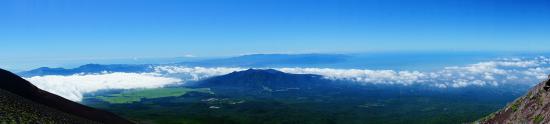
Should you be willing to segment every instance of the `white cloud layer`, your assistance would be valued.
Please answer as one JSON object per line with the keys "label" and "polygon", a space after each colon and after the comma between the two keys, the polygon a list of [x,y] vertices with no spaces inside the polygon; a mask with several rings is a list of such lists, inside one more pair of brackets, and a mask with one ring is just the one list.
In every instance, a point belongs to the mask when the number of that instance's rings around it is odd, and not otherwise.
{"label": "white cloud layer", "polygon": [[[417,71],[374,70],[364,69],[345,69],[323,68],[274,68],[277,70],[288,73],[301,74],[314,74],[321,75],[329,79],[340,80],[349,80],[361,83],[380,84],[398,84],[402,85],[423,84],[442,88],[446,88],[450,87],[457,88],[469,86],[497,86],[502,84],[519,83],[531,85],[546,78],[548,73],[550,73],[550,57],[539,57],[527,59],[517,58],[505,58],[492,61],[481,62],[464,66],[458,66],[446,67],[440,70],[427,72]],[[245,70],[245,68],[229,68],[221,67],[213,68],[195,67],[173,66],[158,66],[154,68],[156,73],[179,75],[178,77],[187,77],[183,79],[198,80],[213,76],[226,74],[235,71]]]}
{"label": "white cloud layer", "polygon": [[446,88],[450,87],[457,88],[469,86],[483,86],[488,85],[497,86],[503,84],[518,83],[532,85],[539,81],[547,78],[547,74],[550,73],[550,58],[544,57],[537,57],[530,59],[511,58],[505,59],[501,59],[494,61],[482,62],[465,66],[460,66],[446,67],[440,70],[430,72],[410,71],[378,70],[343,69],[317,68],[280,68],[279,70],[289,73],[310,74],[315,74],[322,75],[330,79],[342,79],[356,81],[362,83],[385,84],[399,84],[403,85],[420,84],[424,84],[442,88]]}
{"label": "white cloud layer", "polygon": [[212,68],[198,67],[194,67],[174,66],[157,66],[152,68],[154,68],[154,73],[160,74],[162,75],[174,77],[178,77],[188,81],[188,80],[192,80],[194,81],[214,76],[222,75],[230,73],[236,71],[241,71],[246,69],[244,68],[236,68],[218,67]]}
{"label": "white cloud layer", "polygon": [[[317,74],[329,79],[340,80],[348,80],[366,84],[387,84],[408,85],[419,84],[443,88],[457,88],[469,86],[495,86],[516,83],[528,85],[533,85],[539,81],[545,79],[550,71],[550,58],[544,57],[538,57],[529,59],[521,58],[508,58],[476,63],[464,66],[458,66],[446,67],[440,70],[432,71],[406,71],[384,70],[354,69],[312,68],[274,68],[287,73],[302,74]],[[116,72],[96,74],[79,74],[67,76],[56,76],[50,75],[25,78],[40,88],[71,100],[78,101],[82,99],[82,94],[93,92],[104,89],[124,89],[147,88],[156,88],[175,83],[201,80],[209,77],[227,74],[232,72],[245,70],[247,68],[237,68],[217,67],[213,68],[197,67],[173,66],[154,66],[153,72],[145,73],[124,73]]]}
{"label": "white cloud layer", "polygon": [[83,93],[89,93],[105,89],[125,89],[148,88],[158,88],[170,84],[181,82],[181,80],[174,78],[160,77],[160,75],[153,73],[124,73],[117,72],[113,73],[91,74],[84,75],[80,74],[66,76],[49,75],[45,76],[37,76],[25,79],[29,81],[39,88],[73,101],[80,101],[83,97]]}

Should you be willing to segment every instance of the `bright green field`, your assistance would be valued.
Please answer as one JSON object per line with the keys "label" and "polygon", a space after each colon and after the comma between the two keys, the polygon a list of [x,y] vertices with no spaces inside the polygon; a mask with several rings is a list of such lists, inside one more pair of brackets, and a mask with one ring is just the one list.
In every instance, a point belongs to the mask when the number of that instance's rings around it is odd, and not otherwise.
{"label": "bright green field", "polygon": [[209,88],[200,88],[196,89],[190,88],[158,88],[154,89],[146,89],[134,90],[124,91],[118,94],[111,94],[107,96],[99,96],[95,97],[97,98],[110,103],[113,104],[127,103],[138,102],[143,98],[147,98],[150,99],[154,98],[171,97],[180,96],[185,94],[189,92],[195,92],[212,93]]}

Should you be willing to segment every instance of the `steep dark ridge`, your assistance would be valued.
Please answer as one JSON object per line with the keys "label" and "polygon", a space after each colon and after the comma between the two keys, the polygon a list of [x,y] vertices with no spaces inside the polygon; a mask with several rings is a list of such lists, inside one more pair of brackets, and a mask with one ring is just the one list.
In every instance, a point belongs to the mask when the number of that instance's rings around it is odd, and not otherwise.
{"label": "steep dark ridge", "polygon": [[550,92],[548,88],[550,85],[550,79],[548,79],[535,86],[527,92],[527,94],[517,99],[510,103],[504,108],[480,120],[475,123],[492,124],[550,124]]}
{"label": "steep dark ridge", "polygon": [[69,114],[90,120],[103,123],[116,124],[130,124],[133,123],[129,121],[109,112],[99,110],[89,107],[80,104],[42,90],[36,87],[29,82],[14,74],[5,70],[0,69],[0,89],[9,92],[26,99],[34,102],[60,111]]}

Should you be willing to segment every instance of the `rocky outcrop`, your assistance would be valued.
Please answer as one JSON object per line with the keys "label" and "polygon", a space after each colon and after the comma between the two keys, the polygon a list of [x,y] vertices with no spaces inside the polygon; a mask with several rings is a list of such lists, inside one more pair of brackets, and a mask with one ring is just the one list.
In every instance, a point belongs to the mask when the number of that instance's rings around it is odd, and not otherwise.
{"label": "rocky outcrop", "polygon": [[489,124],[546,124],[550,123],[550,79],[547,79],[534,87],[527,92],[527,94],[521,97],[510,103],[504,108],[480,120],[476,123]]}

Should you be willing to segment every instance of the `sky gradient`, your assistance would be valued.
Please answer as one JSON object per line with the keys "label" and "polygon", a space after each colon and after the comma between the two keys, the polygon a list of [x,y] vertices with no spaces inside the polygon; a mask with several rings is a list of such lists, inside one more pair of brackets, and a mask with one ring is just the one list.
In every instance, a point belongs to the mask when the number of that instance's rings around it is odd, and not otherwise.
{"label": "sky gradient", "polygon": [[36,59],[120,58],[129,57],[162,57],[201,56],[223,56],[253,53],[310,53],[404,51],[525,51],[546,52],[550,51],[550,1],[534,0],[1,0],[0,5],[0,61],[14,61]]}

